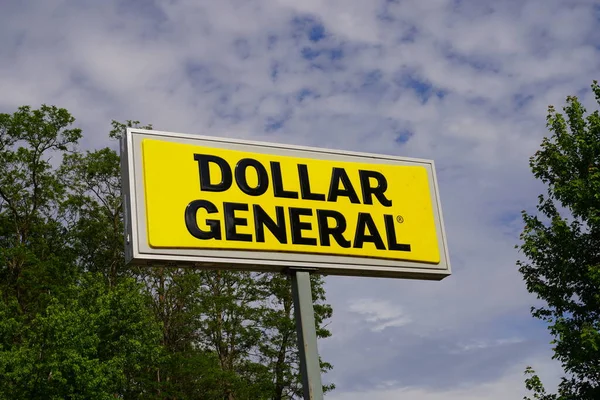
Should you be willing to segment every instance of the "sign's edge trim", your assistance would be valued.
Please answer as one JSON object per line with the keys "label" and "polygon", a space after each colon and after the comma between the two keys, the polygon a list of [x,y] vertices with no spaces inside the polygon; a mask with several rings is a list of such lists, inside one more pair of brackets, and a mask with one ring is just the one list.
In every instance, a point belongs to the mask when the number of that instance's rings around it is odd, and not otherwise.
{"label": "sign's edge trim", "polygon": [[451,266],[448,246],[443,213],[442,209],[441,200],[441,195],[437,178],[437,174],[435,166],[435,162],[431,159],[431,169],[433,177],[434,186],[436,203],[438,214],[438,221],[440,228],[442,240],[441,240],[443,248],[444,254],[445,268],[450,274],[452,270]]}
{"label": "sign's edge trim", "polygon": [[316,269],[316,273],[325,275],[346,276],[381,277],[400,278],[421,277],[417,279],[440,280],[452,274],[445,269],[426,269],[402,267],[376,266],[369,266],[369,270],[360,265],[344,264],[321,264],[317,262],[304,262],[267,260],[232,258],[221,258],[206,256],[182,256],[175,261],[169,256],[153,254],[145,256],[139,255],[133,258],[132,263],[138,265],[163,264],[181,266],[201,266],[208,269],[216,269],[220,266],[227,266],[223,269],[280,272],[288,269],[308,267]]}

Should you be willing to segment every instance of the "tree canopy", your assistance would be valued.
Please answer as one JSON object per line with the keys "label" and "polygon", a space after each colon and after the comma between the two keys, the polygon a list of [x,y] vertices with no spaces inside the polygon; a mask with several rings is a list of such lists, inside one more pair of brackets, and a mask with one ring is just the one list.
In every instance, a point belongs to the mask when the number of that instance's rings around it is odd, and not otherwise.
{"label": "tree canopy", "polygon": [[[297,348],[289,278],[279,274],[200,270],[195,268],[131,267],[125,265],[123,255],[123,228],[119,155],[109,147],[83,152],[77,146],[83,132],[74,126],[75,119],[67,110],[43,104],[38,110],[25,105],[12,114],[0,114],[0,399],[241,399],[293,399],[300,394]],[[313,286],[318,333],[321,338],[330,336],[326,323],[333,311],[326,301],[322,277],[313,276]],[[113,122],[109,137],[116,140],[127,126],[141,127],[139,121]],[[323,372],[332,367],[323,361]]]}
{"label": "tree canopy", "polygon": [[[540,150],[531,157],[530,164],[534,176],[547,186],[547,192],[539,196],[537,207],[538,216],[523,212],[524,229],[520,249],[528,260],[517,263],[528,290],[542,300],[545,305],[532,308],[533,316],[546,322],[553,337],[554,358],[560,362],[565,372],[556,394],[548,394],[539,378],[530,367],[527,371],[526,387],[532,391],[535,399],[600,399],[600,114],[597,110],[589,114],[576,96],[568,96],[562,114],[550,105],[547,120],[547,126],[552,135],[543,139]],[[591,86],[597,102],[600,106],[600,87],[595,80]]]}

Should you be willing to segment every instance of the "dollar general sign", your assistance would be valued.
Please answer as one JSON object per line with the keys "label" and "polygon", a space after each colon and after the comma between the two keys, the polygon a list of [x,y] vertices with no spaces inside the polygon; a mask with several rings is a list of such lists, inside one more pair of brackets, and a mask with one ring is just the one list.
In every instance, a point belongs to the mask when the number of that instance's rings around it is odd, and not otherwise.
{"label": "dollar general sign", "polygon": [[311,267],[332,274],[403,277],[439,280],[450,273],[433,164],[426,160],[401,159],[383,156],[247,142],[169,133],[128,129],[122,148],[127,225],[128,262],[160,262],[255,270],[278,270],[291,266]]}

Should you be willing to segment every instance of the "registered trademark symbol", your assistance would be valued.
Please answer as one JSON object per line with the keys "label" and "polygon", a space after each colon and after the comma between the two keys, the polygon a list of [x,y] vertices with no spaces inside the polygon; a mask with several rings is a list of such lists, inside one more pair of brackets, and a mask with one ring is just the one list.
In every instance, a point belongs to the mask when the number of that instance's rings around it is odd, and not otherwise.
{"label": "registered trademark symbol", "polygon": [[400,215],[397,215],[396,217],[396,221],[399,223],[403,223],[404,222],[404,218]]}

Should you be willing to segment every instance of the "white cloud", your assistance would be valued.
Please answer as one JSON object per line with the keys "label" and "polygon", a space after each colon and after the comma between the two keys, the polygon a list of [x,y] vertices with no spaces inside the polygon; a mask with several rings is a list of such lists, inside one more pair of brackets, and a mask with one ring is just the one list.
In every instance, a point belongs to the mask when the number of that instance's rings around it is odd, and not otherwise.
{"label": "white cloud", "polygon": [[[530,394],[525,390],[523,368],[513,368],[504,375],[493,381],[480,384],[461,385],[457,384],[456,388],[448,390],[432,390],[410,387],[398,388],[394,382],[383,382],[381,386],[372,390],[349,392],[334,392],[327,397],[333,400],[357,400],[361,399],[380,400],[412,399],[417,400],[490,400],[521,399],[525,395]],[[544,364],[544,367],[537,370],[538,374],[548,389],[557,383],[559,372],[554,364]],[[540,360],[528,360],[531,365],[540,365]]]}
{"label": "white cloud", "polygon": [[411,318],[401,311],[401,307],[395,306],[387,301],[364,298],[362,299],[351,300],[349,308],[350,311],[364,316],[365,319],[369,324],[371,330],[378,332],[388,327],[401,327],[411,322]]}
{"label": "white cloud", "polygon": [[458,351],[463,351],[481,350],[486,349],[491,347],[495,347],[513,344],[516,344],[524,342],[524,338],[505,338],[503,339],[497,339],[492,341],[486,340],[472,341],[468,343],[458,345]]}

